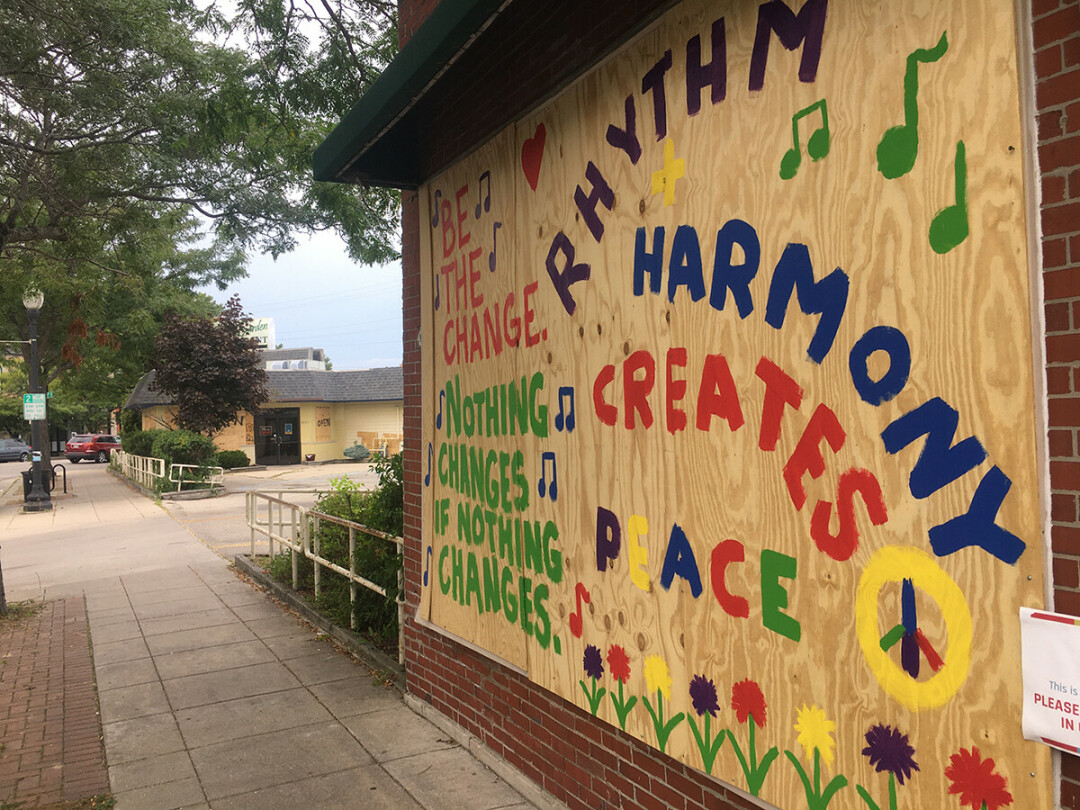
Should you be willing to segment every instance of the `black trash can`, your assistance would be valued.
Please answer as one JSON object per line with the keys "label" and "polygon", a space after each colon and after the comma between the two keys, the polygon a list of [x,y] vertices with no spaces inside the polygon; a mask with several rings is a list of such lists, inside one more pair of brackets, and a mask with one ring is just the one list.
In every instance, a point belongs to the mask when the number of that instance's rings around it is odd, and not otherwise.
{"label": "black trash can", "polygon": [[26,502],[31,491],[33,482],[33,468],[22,472],[24,496],[24,502]]}

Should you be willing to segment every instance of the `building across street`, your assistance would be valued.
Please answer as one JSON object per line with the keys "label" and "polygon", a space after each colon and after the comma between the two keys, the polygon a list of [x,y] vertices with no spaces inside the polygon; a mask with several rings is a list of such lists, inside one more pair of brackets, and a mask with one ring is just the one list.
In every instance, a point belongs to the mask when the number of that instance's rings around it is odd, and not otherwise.
{"label": "building across street", "polygon": [[[295,464],[304,461],[324,461],[347,458],[346,451],[357,445],[387,455],[400,452],[403,445],[403,378],[401,366],[361,370],[326,370],[323,350],[307,348],[263,351],[271,399],[253,415],[245,411],[237,414],[236,421],[213,438],[219,450],[242,450],[253,463],[263,465]],[[169,397],[151,388],[155,372],[150,371],[139,381],[123,407],[141,411],[143,429],[176,426]]]}

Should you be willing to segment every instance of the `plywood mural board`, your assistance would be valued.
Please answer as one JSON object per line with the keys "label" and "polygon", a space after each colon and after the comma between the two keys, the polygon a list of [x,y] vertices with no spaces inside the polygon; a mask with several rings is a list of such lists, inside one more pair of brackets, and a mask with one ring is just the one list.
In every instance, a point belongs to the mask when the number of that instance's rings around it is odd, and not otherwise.
{"label": "plywood mural board", "polygon": [[315,406],[315,442],[327,442],[332,440],[332,431],[331,408],[327,407]]}
{"label": "plywood mural board", "polygon": [[1043,583],[1029,278],[1015,22],[1011,8],[975,4],[810,2],[794,9],[784,4],[684,2],[613,58],[426,186],[430,368],[426,501],[433,517],[426,615],[433,623],[527,670],[531,680],[671,755],[784,808],[812,804],[814,763],[836,788],[830,807],[865,807],[859,788],[884,807],[893,780],[906,807],[960,806],[948,789],[983,774],[978,790],[999,786],[971,764],[991,756],[1018,806],[1049,806],[1051,777],[1047,752],[1021,738],[1018,607],[1042,603]]}

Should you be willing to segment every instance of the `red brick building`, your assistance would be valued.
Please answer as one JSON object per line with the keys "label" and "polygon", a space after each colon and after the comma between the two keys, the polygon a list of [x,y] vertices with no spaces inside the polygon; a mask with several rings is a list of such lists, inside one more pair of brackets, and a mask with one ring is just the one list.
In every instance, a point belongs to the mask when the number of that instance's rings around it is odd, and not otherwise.
{"label": "red brick building", "polygon": [[[1080,808],[1080,759],[1021,737],[1019,606],[1080,617],[1080,6],[1057,0],[988,8],[971,3],[743,2],[400,1],[400,56],[316,153],[316,178],[402,188],[406,471],[407,686],[570,807],[758,807],[751,793],[785,808],[809,804],[815,763],[824,782],[843,776],[832,807],[860,807],[896,788],[903,806],[960,807],[979,794],[992,806]],[[754,773],[752,730],[776,753]],[[614,701],[624,686],[636,690],[636,715]],[[953,530],[983,509],[979,537]],[[576,435],[562,407],[578,391]],[[707,717],[729,730],[700,733]],[[854,510],[844,533],[843,494]]]}

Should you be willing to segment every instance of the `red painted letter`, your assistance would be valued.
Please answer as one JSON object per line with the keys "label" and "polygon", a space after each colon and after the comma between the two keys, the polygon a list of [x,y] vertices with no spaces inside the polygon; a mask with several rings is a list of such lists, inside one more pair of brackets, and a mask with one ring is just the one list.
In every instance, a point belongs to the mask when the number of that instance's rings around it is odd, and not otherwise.
{"label": "red painted letter", "polygon": [[803,394],[801,387],[774,363],[763,357],[759,362],[755,374],[766,383],[759,443],[759,448],[765,451],[774,451],[780,435],[781,420],[785,403],[796,410],[800,407]]}
{"label": "red painted letter", "polygon": [[873,474],[865,469],[851,468],[840,476],[837,489],[837,511],[839,527],[836,536],[830,532],[832,504],[826,501],[818,501],[814,510],[811,523],[811,535],[818,549],[833,559],[839,561],[847,561],[858,548],[859,535],[854,506],[854,495],[857,491],[862,497],[872,524],[878,526],[886,522],[888,517],[879,483]]}
{"label": "red painted letter", "polygon": [[821,439],[826,439],[834,453],[842,449],[846,436],[834,413],[825,404],[819,404],[811,418],[783,470],[783,476],[793,503],[800,511],[806,500],[806,495],[802,480],[804,474],[809,472],[813,478],[819,478],[824,471],[824,461],[820,448]]}
{"label": "red painted letter", "polygon": [[684,398],[687,384],[685,379],[674,379],[672,375],[673,366],[685,368],[687,361],[687,349],[682,347],[668,349],[667,355],[665,392],[666,400],[666,418],[667,430],[673,435],[678,432],[684,430],[687,424],[687,418],[684,411],[675,407],[675,403]]}
{"label": "red painted letter", "polygon": [[614,427],[618,414],[617,408],[606,401],[603,393],[604,389],[614,381],[615,371],[614,366],[609,364],[603,367],[595,379],[593,389],[593,400],[595,412],[602,423]]}
{"label": "red painted letter", "polygon": [[711,579],[714,595],[721,607],[731,616],[741,618],[749,618],[749,604],[745,598],[732,595],[728,590],[726,584],[726,570],[729,564],[735,562],[744,562],[744,548],[742,543],[733,539],[728,539],[716,545],[711,554]]}
{"label": "red painted letter", "polygon": [[744,418],[738,398],[737,391],[727,362],[723,355],[711,354],[706,357],[701,379],[697,403],[696,427],[700,430],[709,431],[713,415],[718,416],[728,421],[730,430],[734,432],[744,424]]}
{"label": "red painted letter", "polygon": [[[640,414],[643,427],[650,428],[653,422],[653,415],[647,399],[655,384],[655,360],[647,350],[640,350],[630,355],[623,363],[624,413],[624,424],[627,429],[634,429],[636,422],[634,415],[635,410]],[[644,370],[644,377],[639,380],[634,376],[638,370]]]}

